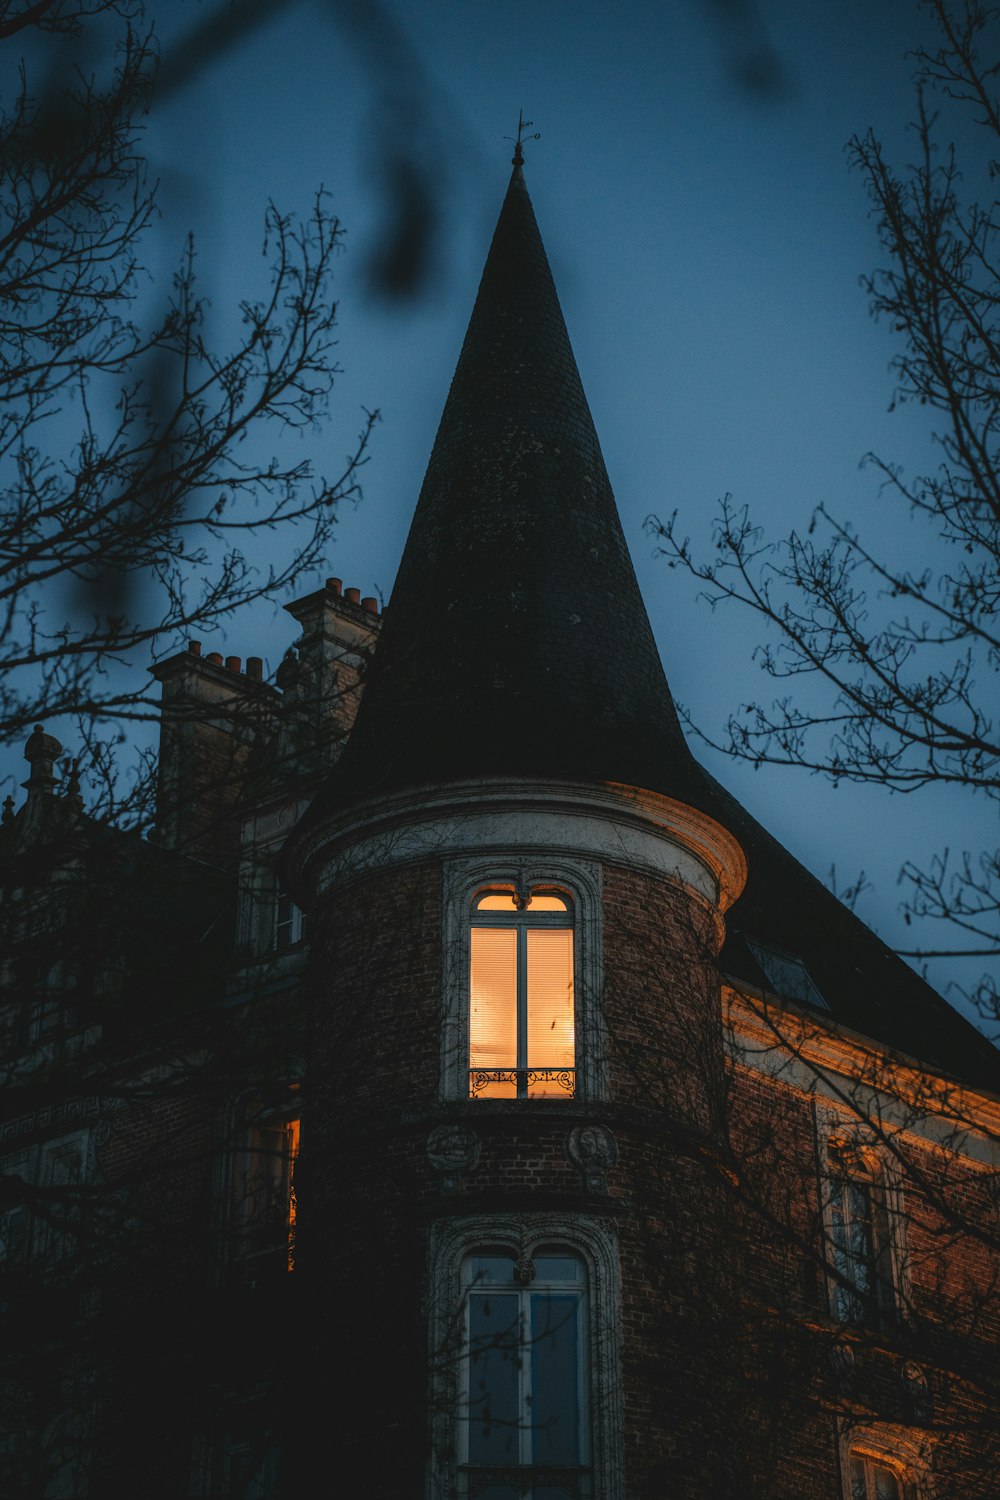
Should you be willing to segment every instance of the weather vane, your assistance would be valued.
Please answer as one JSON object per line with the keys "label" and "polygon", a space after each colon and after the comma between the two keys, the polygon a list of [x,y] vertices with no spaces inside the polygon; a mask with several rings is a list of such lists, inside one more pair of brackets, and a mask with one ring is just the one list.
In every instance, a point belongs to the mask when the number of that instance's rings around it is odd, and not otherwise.
{"label": "weather vane", "polygon": [[526,134],[532,127],[534,122],[523,120],[523,111],[519,110],[518,130],[516,140],[512,137],[503,137],[514,142],[514,154],[512,158],[512,163],[515,167],[522,166],[524,162],[523,147],[523,141],[540,139],[540,132],[535,132],[530,135]]}

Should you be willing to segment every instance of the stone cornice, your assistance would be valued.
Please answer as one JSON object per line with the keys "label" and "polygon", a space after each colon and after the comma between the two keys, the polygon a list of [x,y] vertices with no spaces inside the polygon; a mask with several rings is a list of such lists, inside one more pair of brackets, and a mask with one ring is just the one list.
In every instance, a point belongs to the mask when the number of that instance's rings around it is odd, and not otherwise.
{"label": "stone cornice", "polygon": [[[976,1166],[996,1165],[1000,1149],[1000,1099],[928,1069],[916,1060],[879,1046],[876,1042],[826,1019],[785,1008],[745,985],[737,989],[724,983],[722,994],[724,1016],[735,1061],[803,1092],[813,1093],[822,1080],[845,1080],[848,1088],[859,1088],[897,1102],[899,1118],[891,1128],[919,1136],[922,1142],[956,1150],[954,1137],[976,1132],[989,1139],[988,1161],[980,1160],[980,1153],[965,1151],[961,1153]],[[926,1128],[934,1120],[947,1136],[946,1141],[934,1141]]]}
{"label": "stone cornice", "polygon": [[634,787],[612,783],[590,784],[506,778],[475,780],[427,786],[354,804],[336,815],[293,834],[284,859],[289,887],[305,899],[362,871],[443,855],[527,844],[617,862],[682,881],[696,889],[717,913],[723,913],[740,894],[746,879],[746,861],[740,845],[730,833],[707,815],[671,798]]}

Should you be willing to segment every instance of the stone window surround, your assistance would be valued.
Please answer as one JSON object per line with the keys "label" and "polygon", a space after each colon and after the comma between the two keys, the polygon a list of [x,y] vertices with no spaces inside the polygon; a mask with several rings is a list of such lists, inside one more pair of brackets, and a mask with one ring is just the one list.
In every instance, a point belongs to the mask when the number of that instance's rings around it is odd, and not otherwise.
{"label": "stone window surround", "polygon": [[[455,858],[444,861],[442,932],[442,1005],[440,1093],[444,1101],[469,1099],[469,1019],[471,902],[476,892],[488,886],[549,887],[565,889],[574,902],[574,956],[576,1087],[573,1097],[577,1102],[603,1100],[607,1094],[606,1052],[601,1001],[603,978],[602,866],[591,860],[518,849],[466,858]],[[505,1107],[521,1109],[537,1105],[539,1101],[502,1101]],[[475,1109],[498,1101],[470,1101]],[[545,1105],[558,1108],[562,1100],[545,1101]]]}
{"label": "stone window surround", "polygon": [[617,1234],[609,1224],[591,1217],[554,1213],[487,1214],[458,1218],[430,1227],[428,1282],[431,1454],[426,1493],[428,1500],[451,1500],[455,1493],[456,1422],[462,1384],[462,1340],[460,1319],[463,1263],[468,1255],[489,1246],[506,1247],[520,1257],[541,1245],[563,1245],[581,1256],[586,1266],[590,1375],[591,1460],[594,1495],[602,1500],[622,1500],[620,1329],[621,1292]]}
{"label": "stone window surround", "polygon": [[924,1435],[911,1429],[883,1423],[867,1423],[862,1426],[854,1426],[842,1421],[839,1425],[839,1454],[843,1500],[851,1500],[850,1456],[870,1459],[894,1472],[900,1480],[905,1500],[934,1500],[935,1489],[931,1472],[930,1444]]}

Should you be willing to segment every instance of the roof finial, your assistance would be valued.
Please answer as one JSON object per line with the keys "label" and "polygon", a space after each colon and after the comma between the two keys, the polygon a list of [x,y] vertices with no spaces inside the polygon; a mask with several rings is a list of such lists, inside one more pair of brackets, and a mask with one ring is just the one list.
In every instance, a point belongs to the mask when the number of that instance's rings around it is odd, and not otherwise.
{"label": "roof finial", "polygon": [[511,137],[504,138],[514,141],[514,154],[512,158],[512,165],[516,167],[522,167],[524,163],[523,142],[527,140],[540,140],[540,132],[529,135],[525,134],[533,127],[533,121],[523,119],[523,111],[519,109],[518,131],[516,139]]}

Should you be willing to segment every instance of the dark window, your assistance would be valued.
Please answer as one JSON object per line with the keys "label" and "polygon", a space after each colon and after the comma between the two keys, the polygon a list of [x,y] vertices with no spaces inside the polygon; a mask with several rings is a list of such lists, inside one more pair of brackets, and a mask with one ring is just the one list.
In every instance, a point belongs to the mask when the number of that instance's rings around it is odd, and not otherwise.
{"label": "dark window", "polygon": [[852,1452],[849,1458],[850,1500],[909,1500],[913,1489],[906,1484],[899,1470],[871,1457]]}
{"label": "dark window", "polygon": [[831,1259],[834,1274],[832,1294],[834,1316],[844,1323],[859,1325],[876,1323],[893,1312],[889,1234],[882,1179],[878,1167],[856,1148],[831,1143],[829,1150],[829,1224]]}
{"label": "dark window", "polygon": [[486,1251],[468,1256],[463,1270],[466,1310],[466,1369],[460,1469],[463,1496],[488,1496],[490,1500],[546,1500],[569,1496],[582,1500],[591,1493],[587,1425],[588,1387],[586,1316],[586,1270],[580,1257],[559,1247],[537,1249],[530,1259],[518,1259],[508,1250]]}
{"label": "dark window", "polygon": [[796,955],[785,952],[748,938],[748,945],[768,983],[778,995],[829,1011],[829,1006],[814,983],[802,959]]}
{"label": "dark window", "polygon": [[272,947],[277,951],[283,951],[303,941],[306,935],[306,913],[296,905],[279,881],[276,886]]}

